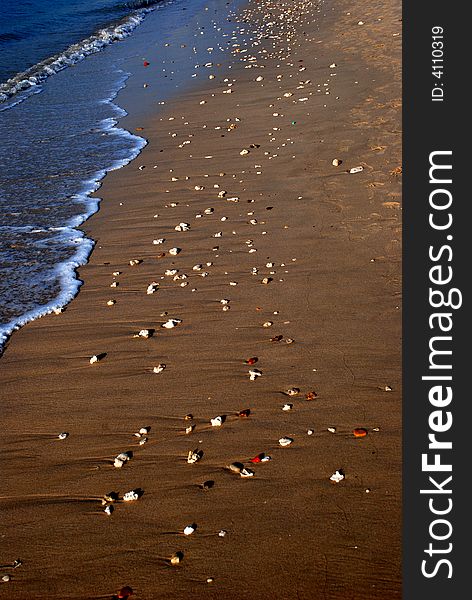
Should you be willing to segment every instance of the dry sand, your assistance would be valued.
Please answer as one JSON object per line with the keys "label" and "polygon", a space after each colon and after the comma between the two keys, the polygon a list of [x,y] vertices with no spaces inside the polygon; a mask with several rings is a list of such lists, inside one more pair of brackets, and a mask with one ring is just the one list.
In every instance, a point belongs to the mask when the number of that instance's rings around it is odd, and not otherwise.
{"label": "dry sand", "polygon": [[[103,199],[100,210],[83,228],[97,243],[88,265],[78,273],[85,282],[78,296],[63,313],[35,320],[13,336],[0,362],[2,420],[1,573],[12,578],[0,585],[0,597],[14,600],[109,598],[126,584],[134,588],[133,598],[324,599],[391,599],[400,597],[401,500],[400,211],[400,4],[392,0],[326,3],[252,1],[234,25],[263,33],[258,46],[234,48],[232,69],[207,68],[215,77],[155,115],[141,120],[131,113],[122,123],[131,129],[142,127],[149,144],[132,164],[108,175],[98,193]],[[115,502],[113,515],[104,514],[101,498],[112,490],[120,494],[138,488],[145,492],[136,502]],[[246,478],[224,468],[237,460],[256,475]],[[152,90],[153,61],[144,73],[151,86],[135,92],[133,103]],[[134,454],[120,469],[113,466],[114,457],[127,450]],[[187,464],[187,452],[199,448],[205,453],[197,464]],[[273,460],[254,464],[248,460],[264,451]],[[173,329],[160,327],[171,317],[183,320]],[[150,426],[145,445],[133,433]],[[174,567],[168,561],[179,550],[184,560]],[[212,427],[210,418],[227,416],[221,427]],[[346,475],[338,484],[329,480],[338,469]],[[142,329],[155,330],[150,338],[134,337]],[[187,537],[181,531],[194,522],[198,529]],[[353,428],[366,428],[366,437],[354,437]],[[263,375],[250,381],[249,370],[258,368]],[[207,492],[198,486],[207,479],[215,482]],[[281,448],[278,439],[292,437],[292,445]],[[154,294],[145,293],[152,281],[159,284]],[[180,222],[190,224],[189,231],[175,231]],[[160,363],[167,366],[160,374],[151,372]],[[177,257],[168,253],[172,247],[182,248]],[[244,363],[249,357],[259,358],[253,366]],[[91,356],[107,354],[94,365]],[[163,274],[176,268],[179,278]],[[249,417],[237,416],[248,407]]]}

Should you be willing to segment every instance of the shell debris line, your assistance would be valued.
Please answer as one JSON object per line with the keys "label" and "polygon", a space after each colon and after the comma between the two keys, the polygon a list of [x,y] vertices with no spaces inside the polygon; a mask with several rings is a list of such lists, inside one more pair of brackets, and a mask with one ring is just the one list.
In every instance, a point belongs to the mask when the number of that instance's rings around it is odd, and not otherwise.
{"label": "shell debris line", "polygon": [[[185,40],[165,38],[134,58],[141,73],[129,81],[129,93],[145,98],[140,116],[158,105],[154,118],[140,124],[149,142],[137,160],[108,179],[120,203],[108,229],[103,222],[115,199],[107,199],[98,215],[96,243],[76,305],[55,318],[73,332],[57,361],[48,358],[47,370],[70,369],[83,385],[72,409],[58,406],[67,375],[58,376],[54,395],[40,388],[47,415],[53,421],[50,463],[66,474],[72,500],[83,487],[96,494],[85,519],[84,503],[70,502],[71,530],[93,529],[91,547],[84,550],[93,583],[122,573],[122,581],[113,581],[109,597],[130,598],[163,593],[210,598],[213,592],[231,597],[250,586],[254,597],[265,597],[269,580],[280,585],[280,597],[292,598],[295,580],[300,597],[309,597],[322,581],[324,595],[358,596],[360,582],[375,576],[375,597],[399,599],[399,545],[395,528],[399,499],[394,490],[399,471],[395,452],[400,364],[395,349],[397,330],[399,216],[381,203],[397,193],[401,173],[389,175],[397,158],[383,151],[369,149],[381,143],[384,119],[393,137],[395,107],[365,89],[385,82],[382,64],[356,71],[352,61],[378,45],[398,43],[381,29],[393,20],[384,0],[374,7],[361,0],[362,8],[307,0],[250,0],[238,9],[219,2],[202,8],[186,28]],[[199,85],[171,102],[159,88],[164,79],[172,86],[180,65]],[[253,577],[255,552],[265,563],[260,582]],[[20,577],[5,571],[4,585],[21,587]],[[372,513],[372,539],[366,540],[364,528]],[[76,314],[88,315],[93,324],[77,325]],[[76,564],[75,549],[66,548],[67,564]],[[287,565],[287,581],[278,573],[281,562]],[[84,461],[73,456],[80,446]],[[41,373],[34,363],[27,373]],[[277,562],[269,558],[276,547]]]}

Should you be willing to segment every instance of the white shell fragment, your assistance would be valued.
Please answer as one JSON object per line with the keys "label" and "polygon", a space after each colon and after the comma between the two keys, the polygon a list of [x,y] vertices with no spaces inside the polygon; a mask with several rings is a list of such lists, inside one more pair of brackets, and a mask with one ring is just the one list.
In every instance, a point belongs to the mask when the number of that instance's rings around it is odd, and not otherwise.
{"label": "white shell fragment", "polygon": [[149,296],[150,295],[156,292],[159,286],[159,283],[157,282],[151,282],[148,286],[146,292]]}
{"label": "white shell fragment", "polygon": [[241,477],[245,478],[249,477],[253,477],[255,473],[254,472],[254,471],[248,468],[245,468],[241,469],[240,473],[239,473]]}
{"label": "white shell fragment", "polygon": [[218,416],[210,420],[211,425],[214,427],[218,427],[222,426],[223,422],[223,418],[222,416]]}
{"label": "white shell fragment", "polygon": [[90,359],[90,364],[94,364],[100,361],[101,360],[99,356],[97,355],[93,355]]}
{"label": "white shell fragment", "polygon": [[293,404],[289,403],[287,403],[283,405],[282,410],[284,411],[288,411],[292,410],[293,406]]}
{"label": "white shell fragment", "polygon": [[109,516],[113,513],[114,509],[113,505],[108,505],[104,508],[104,512]]}
{"label": "white shell fragment", "polygon": [[182,552],[177,552],[173,554],[170,559],[170,563],[173,565],[176,565],[183,561],[183,556],[184,556]]}
{"label": "white shell fragment", "polygon": [[342,470],[340,469],[339,468],[332,476],[331,474],[330,480],[334,483],[338,483],[344,479],[345,479],[345,476]]}
{"label": "white shell fragment", "polygon": [[131,457],[129,453],[125,452],[123,452],[116,456],[114,460],[114,467],[117,468],[122,468],[124,464],[129,461]]}
{"label": "white shell fragment", "polygon": [[294,440],[292,438],[288,437],[283,437],[278,440],[280,446],[284,447],[288,446],[292,444]]}
{"label": "white shell fragment", "polygon": [[139,499],[140,495],[137,490],[132,490],[130,491],[125,493],[123,497],[123,501],[126,502],[135,501]]}
{"label": "white shell fragment", "polygon": [[175,230],[181,232],[190,230],[190,224],[182,222],[174,228]]}
{"label": "white shell fragment", "polygon": [[177,247],[174,247],[169,250],[169,254],[173,255],[174,256],[178,255],[181,251],[181,249]]}
{"label": "white shell fragment", "polygon": [[354,174],[363,171],[363,166],[355,166],[357,167],[352,167],[349,171],[350,174]]}
{"label": "white shell fragment", "polygon": [[67,438],[69,435],[69,433],[67,432],[62,432],[58,435],[58,439],[61,440],[63,440]]}
{"label": "white shell fragment", "polygon": [[191,450],[188,452],[187,461],[188,464],[193,464],[197,462],[201,459],[203,455],[203,451],[196,449],[195,450]]}
{"label": "white shell fragment", "polygon": [[153,367],[153,373],[158,374],[164,371],[166,367],[166,364],[160,363],[157,366]]}
{"label": "white shell fragment", "polygon": [[262,372],[258,369],[250,369],[249,372],[250,379],[251,381],[255,381],[256,379],[262,375]]}
{"label": "white shell fragment", "polygon": [[218,532],[218,536],[221,537],[225,537],[227,535],[227,531],[225,530],[221,530]]}
{"label": "white shell fragment", "polygon": [[107,305],[110,306],[112,306],[116,304],[116,300],[112,299],[111,299],[107,301]]}
{"label": "white shell fragment", "polygon": [[193,524],[186,526],[183,531],[184,535],[188,536],[194,533],[197,527],[196,524]]}
{"label": "white shell fragment", "polygon": [[182,323],[182,320],[180,319],[172,318],[170,319],[161,325],[161,327],[168,329],[174,328],[175,327],[181,323]]}
{"label": "white shell fragment", "polygon": [[152,334],[150,330],[148,329],[142,329],[136,334],[132,337],[140,337],[146,339],[148,339]]}

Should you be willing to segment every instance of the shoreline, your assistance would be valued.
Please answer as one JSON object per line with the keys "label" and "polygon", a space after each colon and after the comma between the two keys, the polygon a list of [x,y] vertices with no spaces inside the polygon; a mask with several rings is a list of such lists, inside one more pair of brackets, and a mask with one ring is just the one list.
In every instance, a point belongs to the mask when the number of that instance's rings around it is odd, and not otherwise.
{"label": "shoreline", "polygon": [[[112,92],[100,101],[111,106],[115,114],[99,122],[97,127],[103,132],[128,138],[133,141],[133,147],[129,147],[129,155],[125,158],[118,158],[111,156],[109,166],[95,171],[93,177],[81,180],[81,187],[70,197],[71,201],[80,198],[83,212],[75,215],[67,222],[62,224],[60,229],[73,239],[68,246],[69,251],[73,248],[77,239],[81,239],[83,232],[82,225],[99,210],[100,198],[97,194],[107,174],[124,166],[136,159],[147,144],[147,140],[138,134],[134,127],[122,125],[122,121],[132,118],[127,110],[118,103],[118,96],[125,95],[127,86],[133,78],[140,79],[135,61],[132,65],[135,72],[131,73],[115,66],[116,82]],[[45,303],[30,309],[0,325],[0,358],[8,341],[12,335],[27,323],[66,308],[79,292],[82,283],[76,271],[87,263],[95,243],[93,238],[85,236],[82,242],[86,247],[79,250],[73,255],[55,264],[55,271],[60,271],[62,275],[58,280],[58,294]],[[156,110],[156,100],[153,107],[147,102],[147,106],[140,114],[148,118],[151,112]],[[165,93],[166,99],[176,97],[180,93],[168,87]],[[135,89],[131,96],[131,111],[134,112],[136,96],[140,92]],[[196,87],[193,81],[191,85],[184,78],[183,85]],[[66,271],[67,282],[63,283]],[[149,12],[158,11],[159,6]],[[237,2],[231,3],[232,10]]]}
{"label": "shoreline", "polygon": [[[235,66],[200,89],[191,91],[145,123],[136,122],[132,112],[120,122],[143,128],[149,143],[132,163],[107,175],[100,188],[101,208],[80,228],[97,242],[86,266],[79,268],[82,290],[62,314],[33,321],[14,334],[1,359],[1,391],[6,433],[3,442],[6,487],[3,565],[20,556],[24,563],[0,590],[11,598],[62,598],[107,597],[129,584],[139,598],[215,598],[223,594],[230,598],[400,598],[401,411],[399,178],[395,171],[401,160],[399,93],[400,44],[395,35],[401,7],[384,0],[372,8],[364,1],[354,10],[344,2],[322,8],[319,26],[309,22],[316,12],[310,2],[300,2],[280,20],[281,4],[250,2],[242,17],[254,26],[279,20],[270,37],[247,52],[261,68],[244,69],[251,61]],[[120,501],[111,517],[104,515],[99,499],[110,490],[124,491],[142,487],[143,498],[129,505]],[[236,460],[256,472],[247,481],[224,468]],[[113,456],[132,449],[134,457],[121,469],[113,468]],[[249,381],[247,358],[256,357],[261,376]],[[187,452],[198,447],[205,452],[199,464],[187,465]],[[165,562],[179,549],[185,559],[176,569]],[[262,451],[273,457],[266,465],[248,461]],[[133,435],[141,427],[151,427],[146,445]],[[199,527],[188,539],[177,533],[192,522]],[[172,317],[183,321],[170,331],[159,327]],[[195,431],[185,436],[187,414],[192,412]],[[329,477],[341,468],[346,478],[334,485]],[[146,328],[155,330],[148,340],[132,337]],[[209,424],[216,415],[227,416],[220,429]],[[213,479],[215,488],[202,492],[199,484]],[[354,438],[353,428],[366,428],[366,438]],[[107,354],[97,365],[89,365],[91,355]],[[295,440],[287,449],[277,443],[284,436]],[[190,223],[189,231],[175,231],[178,223]],[[355,175],[344,172],[360,164],[364,169]],[[152,281],[159,284],[155,293],[145,294]],[[167,365],[161,373],[151,373],[156,364]],[[56,439],[61,430],[70,433],[66,440]],[[137,93],[139,76],[127,94]],[[168,255],[171,247],[182,248],[176,256]],[[334,157],[343,161],[339,168],[330,164]],[[249,418],[236,416],[249,407]]]}

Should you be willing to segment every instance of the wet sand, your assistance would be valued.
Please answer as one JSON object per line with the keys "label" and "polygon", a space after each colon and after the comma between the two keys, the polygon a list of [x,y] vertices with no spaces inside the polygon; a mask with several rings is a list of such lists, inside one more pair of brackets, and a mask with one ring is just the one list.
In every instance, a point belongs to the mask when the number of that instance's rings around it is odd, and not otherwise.
{"label": "wet sand", "polygon": [[[140,156],[128,166],[107,176],[99,192],[101,209],[83,228],[97,243],[88,265],[80,269],[81,292],[62,314],[43,317],[13,335],[0,362],[0,388],[3,422],[1,574],[12,578],[0,585],[0,598],[110,598],[124,585],[132,586],[136,599],[170,598],[293,599],[393,599],[401,596],[401,264],[400,5],[392,1],[314,4],[298,0],[288,3],[250,2],[234,26],[262,33],[259,45],[234,47],[232,69],[206,68],[214,78],[144,119],[131,111],[122,124],[150,140]],[[153,60],[138,77],[150,85],[134,89],[133,103],[152,90]],[[110,517],[104,512],[103,495],[114,490],[120,494]],[[236,461],[255,474],[246,478],[226,467]],[[132,451],[132,457],[119,469],[112,464],[118,453]],[[123,494],[136,488],[144,492],[137,501],[123,502]],[[202,459],[189,465],[188,451],[203,450]],[[180,550],[184,561],[172,566],[168,559]],[[271,456],[271,461],[250,463],[260,452]],[[209,422],[217,416],[227,417],[219,428]],[[198,527],[189,537],[181,532],[192,523]],[[172,328],[161,327],[170,319],[182,320]],[[278,441],[286,436],[294,441],[284,448]],[[336,484],[329,478],[337,472],[345,477]],[[362,428],[368,434],[356,438],[353,429]],[[204,481],[214,481],[212,489],[200,489]],[[180,224],[189,224],[187,232],[174,230]],[[133,435],[143,427],[151,429],[139,437]],[[147,328],[150,338],[135,336]]]}

